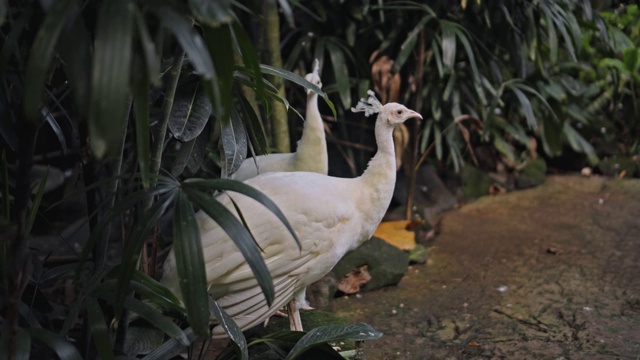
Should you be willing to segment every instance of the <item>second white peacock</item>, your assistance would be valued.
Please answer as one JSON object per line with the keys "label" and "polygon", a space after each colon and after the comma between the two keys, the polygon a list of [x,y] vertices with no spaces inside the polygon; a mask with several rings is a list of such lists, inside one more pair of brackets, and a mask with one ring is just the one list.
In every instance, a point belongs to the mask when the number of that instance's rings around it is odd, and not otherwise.
{"label": "second white peacock", "polygon": [[[318,107],[318,94],[308,88],[307,92],[306,115],[301,138],[297,144],[296,153],[277,153],[258,156],[244,160],[240,167],[229,178],[243,181],[261,174],[269,172],[282,172],[305,171],[314,172],[326,175],[328,171],[328,159],[324,125]],[[306,80],[321,88],[322,84],[319,75],[319,63],[317,58],[314,62],[314,71],[305,76]]]}
{"label": "second white peacock", "polygon": [[[241,211],[247,225],[261,249],[275,286],[275,298],[271,306],[267,305],[265,298],[251,270],[240,252],[224,231],[202,211],[197,214],[204,255],[209,292],[244,331],[262,322],[299,295],[309,285],[327,274],[347,252],[356,248],[370,238],[386,212],[394,189],[396,170],[392,131],[398,125],[408,119],[422,116],[398,103],[390,103],[382,106],[370,90],[368,99],[361,99],[353,112],[365,112],[366,116],[376,113],[375,134],[378,149],[362,176],[353,179],[332,177],[309,172],[277,172],[262,174],[244,182],[270,197],[283,212],[301,240],[301,251],[296,245],[291,235],[273,214],[253,199],[237,193],[220,194],[218,198],[231,212],[237,213],[229,195]],[[172,252],[164,265],[163,283],[179,296],[180,292],[174,256]],[[219,325],[212,330],[213,337],[225,337],[224,331]]]}

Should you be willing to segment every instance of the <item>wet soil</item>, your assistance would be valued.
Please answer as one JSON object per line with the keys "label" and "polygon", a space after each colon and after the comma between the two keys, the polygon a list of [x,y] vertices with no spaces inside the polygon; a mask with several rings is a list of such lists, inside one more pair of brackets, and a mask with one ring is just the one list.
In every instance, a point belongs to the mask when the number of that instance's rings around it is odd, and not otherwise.
{"label": "wet soil", "polygon": [[367,360],[388,359],[640,359],[640,181],[564,176],[551,176],[542,187],[481,199],[444,214],[441,232],[429,245],[427,265],[412,265],[398,286],[337,299],[332,304],[333,310],[353,322],[366,322],[385,334],[382,339],[365,343],[364,355]]}

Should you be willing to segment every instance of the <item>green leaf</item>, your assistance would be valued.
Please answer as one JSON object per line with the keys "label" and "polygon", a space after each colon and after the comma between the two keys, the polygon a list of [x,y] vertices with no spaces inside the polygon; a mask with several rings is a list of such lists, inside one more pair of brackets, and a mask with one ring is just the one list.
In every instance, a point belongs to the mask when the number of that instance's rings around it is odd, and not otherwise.
{"label": "green leaf", "polygon": [[[128,296],[124,304],[126,308],[140,316],[158,329],[162,331],[182,344],[186,346],[189,345],[189,341],[186,335],[179,326],[166,317],[160,312],[146,303]],[[204,318],[208,323],[208,316]]]}
{"label": "green leaf", "polygon": [[187,142],[196,138],[202,131],[206,125],[212,112],[212,108],[210,100],[207,94],[202,87],[200,82],[190,81],[186,85],[179,88],[175,96],[168,124],[169,129],[175,138],[182,142]]}
{"label": "green leaf", "polygon": [[[186,346],[182,344],[175,339],[172,338],[165,342],[160,346],[143,358],[143,360],[164,360],[171,359],[179,354],[183,351]],[[197,339],[191,327],[188,328],[183,331],[187,337],[189,342],[192,343]]]}
{"label": "green leaf", "polygon": [[242,60],[245,66],[252,74],[255,81],[255,86],[256,96],[259,98],[265,98],[264,85],[264,79],[263,81],[258,55],[251,39],[244,29],[238,22],[234,22],[232,27],[233,33],[233,37],[239,49],[242,56]]}
{"label": "green leaf", "polygon": [[571,147],[576,151],[586,154],[589,161],[592,166],[598,164],[599,160],[593,147],[587,140],[582,137],[568,122],[564,122],[563,131]]}
{"label": "green leaf", "polygon": [[232,191],[240,193],[249,197],[259,202],[277,216],[291,234],[300,249],[301,245],[299,238],[282,212],[274,202],[261,192],[241,182],[232,180],[222,179],[198,179],[192,178],[184,181],[183,185],[191,186],[202,189],[211,189]]}
{"label": "green leaf", "polygon": [[58,334],[41,328],[30,328],[28,330],[32,337],[42,342],[52,349],[60,359],[71,360],[82,360],[82,358],[74,346]]}
{"label": "green leaf", "polygon": [[151,208],[147,210],[139,220],[131,234],[125,242],[123,253],[122,260],[115,299],[115,309],[118,316],[121,311],[125,296],[129,291],[130,283],[143,246],[147,237],[152,229],[174,200],[175,192],[172,192],[167,195],[159,199]]}
{"label": "green leaf", "polygon": [[80,114],[84,117],[88,116],[88,112],[90,101],[90,96],[93,40],[82,17],[77,17],[70,28],[60,40],[60,55],[63,69],[68,79],[76,105]]}
{"label": "green leaf", "polygon": [[402,44],[394,62],[393,67],[395,71],[399,71],[404,65],[404,64],[415,47],[418,39],[418,36],[423,29],[430,20],[434,17],[430,15],[427,15],[420,19],[420,20],[407,36],[407,37]]}
{"label": "green leaf", "polygon": [[509,162],[514,163],[516,162],[516,158],[511,145],[506,142],[503,137],[496,133],[493,135],[495,136],[494,141],[494,146],[498,151],[504,155],[505,155]]}
{"label": "green leaf", "polygon": [[[173,220],[173,236],[174,240],[173,249],[176,260],[176,268],[180,282],[180,287],[189,322],[195,333],[202,337],[208,334],[209,314],[208,304],[207,281],[205,270],[205,266],[199,229],[193,208],[189,199],[193,200],[193,196],[187,197],[187,191],[178,193]],[[203,206],[198,201],[198,206]],[[218,203],[214,201],[210,203]]]}
{"label": "green leaf", "polygon": [[224,122],[228,121],[231,112],[232,104],[232,88],[233,84],[234,56],[231,27],[226,25],[215,28],[205,27],[203,30],[204,38],[215,66],[220,97],[220,99],[212,103],[219,104],[219,108],[214,109],[217,118]]}
{"label": "green leaf", "polygon": [[357,341],[372,340],[380,338],[383,334],[373,329],[370,325],[363,323],[348,325],[334,325],[318,327],[310,331],[302,337],[287,356],[284,360],[291,360],[295,359],[312,346],[323,343],[331,342],[339,340],[352,340]]}
{"label": "green leaf", "polygon": [[[225,207],[214,198],[203,192],[190,187],[184,187],[185,192],[192,201],[225,231],[236,245],[252,270],[265,296],[267,302],[270,306],[274,298],[274,286],[268,269],[252,236],[242,223]],[[188,261],[193,262],[193,260],[184,257],[181,261]],[[198,233],[198,245],[201,251],[200,237]],[[176,263],[180,264],[179,259],[176,251]],[[203,288],[206,293],[206,278],[204,278],[205,284]],[[184,278],[179,271],[180,279]],[[202,264],[202,270],[204,274],[204,264]],[[186,289],[182,289],[183,295]]]}
{"label": "green leaf", "polygon": [[308,81],[304,78],[292,72],[283,69],[277,68],[267,65],[261,64],[260,66],[261,72],[265,74],[277,76],[293,82],[305,88],[313,91],[322,96],[327,96],[319,87],[312,83]]}
{"label": "green leaf", "polygon": [[225,24],[231,23],[233,19],[233,13],[231,9],[231,0],[217,0],[213,1],[209,0],[189,0],[189,6],[195,18],[203,24],[215,27]]}
{"label": "green leaf", "polygon": [[240,116],[244,123],[245,127],[248,131],[253,146],[257,151],[257,155],[265,154],[267,153],[268,147],[267,140],[264,128],[253,108],[247,99],[243,95],[238,92],[238,96],[236,97],[239,101],[239,107]]}
{"label": "green leaf", "polygon": [[187,55],[190,62],[198,73],[205,79],[209,80],[213,78],[215,73],[214,67],[207,48],[201,36],[194,30],[189,22],[183,17],[169,8],[164,7],[152,7],[152,9],[158,16],[164,26],[168,28],[173,32],[181,46]]}
{"label": "green leaf", "polygon": [[102,310],[96,299],[90,297],[86,299],[87,315],[89,322],[93,339],[97,349],[100,359],[113,359],[114,357],[109,333]]}
{"label": "green leaf", "polygon": [[225,166],[223,170],[226,171],[226,175],[229,175],[235,172],[240,166],[246,157],[248,144],[247,139],[247,133],[240,115],[236,109],[234,108],[232,112],[230,121],[221,124],[221,139],[220,137],[225,158]]}
{"label": "green leaf", "polygon": [[128,359],[137,359],[137,356],[150,353],[159,347],[163,344],[164,336],[163,332],[155,328],[147,326],[128,326],[123,346],[123,352],[129,356]]}
{"label": "green leaf", "polygon": [[527,96],[520,90],[511,86],[511,89],[514,93],[520,103],[520,108],[526,119],[530,129],[537,129],[537,124],[533,110],[532,106]]}
{"label": "green leaf", "polygon": [[[10,205],[11,203],[9,188],[9,184],[8,165],[7,160],[6,149],[2,149],[2,157],[0,161],[0,174],[2,182],[2,200],[3,218],[4,222],[9,223],[11,222],[11,209]],[[4,270],[0,273],[1,275]]]}
{"label": "green leaf", "polygon": [[446,69],[452,72],[454,67],[455,62],[456,48],[456,41],[454,29],[454,26],[451,22],[442,20],[440,24],[442,32],[442,53],[443,63]]}
{"label": "green leaf", "polygon": [[136,135],[136,143],[139,171],[144,189],[148,188],[150,184],[150,159],[151,155],[150,126],[149,100],[148,79],[146,76],[142,76],[135,84],[135,92],[134,107]]}
{"label": "green leaf", "polygon": [[170,290],[154,279],[139,271],[135,271],[132,280],[132,287],[135,291],[144,296],[151,301],[167,308],[176,310],[181,313],[184,310],[180,301]]}
{"label": "green leaf", "polygon": [[248,360],[249,358],[247,342],[241,330],[235,322],[217,303],[213,298],[209,298],[209,309],[218,321],[220,326],[222,326],[235,348],[239,359],[244,360]]}
{"label": "green leaf", "polygon": [[129,95],[130,68],[132,61],[133,12],[134,6],[130,0],[113,0],[102,3],[98,16],[94,49],[89,117],[90,145],[95,156],[100,159],[112,146],[120,143],[123,126],[127,118],[126,108]]}
{"label": "green leaf", "polygon": [[628,72],[633,73],[637,73],[640,66],[639,58],[640,54],[640,49],[633,47],[629,47],[623,51],[623,58],[624,64]]}
{"label": "green leaf", "polygon": [[[343,106],[347,109],[352,105],[351,100],[351,95],[349,79],[349,73],[344,55],[341,49],[332,42],[327,42],[326,47],[330,57],[335,75],[336,83]],[[322,92],[318,92],[320,95]]]}
{"label": "green leaf", "polygon": [[208,138],[207,134],[204,133],[199,136],[185,143],[181,143],[171,170],[172,175],[176,177],[182,175],[187,166],[191,173],[196,173],[202,164],[205,155]]}
{"label": "green leaf", "polygon": [[75,8],[78,0],[61,0],[55,2],[44,19],[36,35],[31,48],[26,68],[24,96],[24,113],[28,120],[36,124],[42,122],[40,111],[45,79],[49,70],[51,62],[55,54],[55,49],[61,32],[71,11]]}
{"label": "green leaf", "polygon": [[286,19],[288,24],[291,28],[295,28],[293,12],[290,5],[289,4],[288,0],[278,0],[279,6],[280,4],[280,9],[284,15],[285,19]]}
{"label": "green leaf", "polygon": [[8,5],[7,7],[7,0],[0,0],[0,25],[4,24],[6,17]]}
{"label": "green leaf", "polygon": [[30,209],[28,215],[26,227],[26,234],[30,234],[33,225],[41,203],[48,177],[49,173],[49,167],[44,174],[40,181],[38,189],[36,193],[36,196]]}
{"label": "green leaf", "polygon": [[143,16],[136,6],[134,13],[135,21],[140,42],[146,63],[147,77],[154,85],[159,85],[160,81],[160,58],[157,53],[154,41],[152,41]]}

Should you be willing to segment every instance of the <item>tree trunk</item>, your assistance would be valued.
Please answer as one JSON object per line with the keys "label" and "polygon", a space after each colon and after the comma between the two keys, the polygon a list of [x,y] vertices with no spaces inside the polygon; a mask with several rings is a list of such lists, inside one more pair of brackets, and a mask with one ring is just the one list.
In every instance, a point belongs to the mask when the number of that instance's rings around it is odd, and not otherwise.
{"label": "tree trunk", "polygon": [[[280,50],[280,39],[278,6],[275,0],[265,1],[263,10],[266,21],[266,43],[269,64],[278,68],[282,68],[282,60]],[[270,115],[272,134],[272,145],[280,152],[291,152],[290,146],[287,111],[283,104],[273,99],[272,104],[272,110]],[[278,89],[278,93],[281,97],[285,97],[284,85],[282,79],[278,77],[272,77],[268,80]]]}

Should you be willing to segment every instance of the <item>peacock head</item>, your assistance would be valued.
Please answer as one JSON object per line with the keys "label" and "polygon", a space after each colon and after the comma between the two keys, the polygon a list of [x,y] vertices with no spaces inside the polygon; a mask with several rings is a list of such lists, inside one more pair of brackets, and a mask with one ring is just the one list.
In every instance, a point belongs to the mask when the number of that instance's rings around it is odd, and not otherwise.
{"label": "peacock head", "polygon": [[369,116],[375,113],[379,113],[378,117],[384,119],[386,123],[389,127],[394,127],[410,118],[418,118],[422,119],[422,116],[418,113],[405,107],[404,105],[397,103],[389,103],[383,106],[377,99],[373,91],[368,89],[369,98],[367,99],[362,98],[358,103],[356,107],[351,109],[354,112],[365,112],[365,116]]}
{"label": "peacock head", "polygon": [[[306,80],[312,83],[320,88],[322,88],[322,83],[319,74],[319,63],[318,59],[315,59],[314,62],[313,66],[314,66],[313,72],[310,73],[305,76],[305,80]],[[307,89],[307,94],[310,94],[314,91],[310,89]]]}

